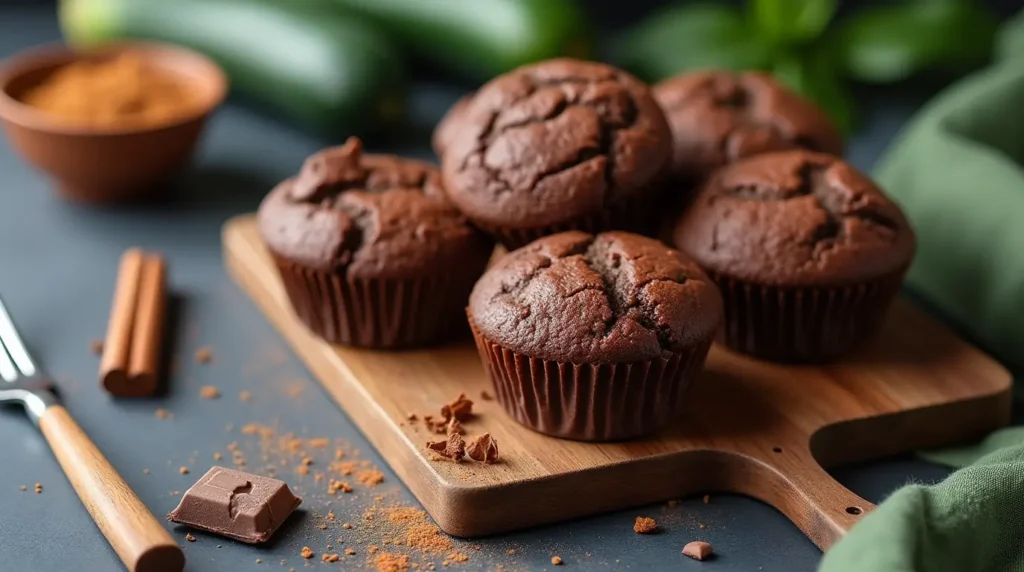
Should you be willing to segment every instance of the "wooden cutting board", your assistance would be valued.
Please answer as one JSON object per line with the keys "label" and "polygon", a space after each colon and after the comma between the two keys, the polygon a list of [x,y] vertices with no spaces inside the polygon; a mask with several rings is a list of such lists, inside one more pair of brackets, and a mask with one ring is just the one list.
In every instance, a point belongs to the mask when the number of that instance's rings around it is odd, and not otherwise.
{"label": "wooden cutting board", "polygon": [[[714,492],[740,493],[762,500],[784,513],[819,547],[826,550],[873,505],[839,485],[822,467],[882,457],[919,448],[965,442],[1010,422],[1011,376],[1003,367],[903,300],[895,305],[880,336],[864,351],[841,364],[826,366],[781,366],[754,360],[714,347],[679,423],[653,438],[623,443],[593,444],[552,439],[521,427],[494,402],[478,399],[490,385],[471,341],[444,348],[396,353],[332,347],[311,334],[292,313],[277,275],[258,236],[253,217],[230,220],[223,230],[226,268],[284,336],[329,393],[369,439],[444,531],[457,536],[480,536],[668,499]],[[430,460],[424,449],[425,440],[437,438],[407,415],[438,414],[440,407],[463,392],[475,400],[476,420],[465,425],[470,437],[488,431],[499,441],[502,463],[491,465]]]}

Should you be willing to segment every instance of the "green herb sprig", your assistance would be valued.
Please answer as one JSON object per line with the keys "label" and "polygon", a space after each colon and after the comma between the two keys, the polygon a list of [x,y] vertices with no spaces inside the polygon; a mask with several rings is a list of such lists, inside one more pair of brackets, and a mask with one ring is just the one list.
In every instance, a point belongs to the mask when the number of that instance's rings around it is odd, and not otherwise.
{"label": "green herb sprig", "polygon": [[924,71],[963,71],[983,63],[990,57],[997,26],[995,18],[970,0],[912,0],[860,9],[837,21],[838,0],[749,0],[743,9],[721,2],[671,6],[647,18],[615,41],[613,58],[618,64],[653,82],[689,70],[704,68],[768,70],[789,87],[819,103],[845,132],[854,124],[854,105],[850,90],[850,81],[884,85],[901,81]]}

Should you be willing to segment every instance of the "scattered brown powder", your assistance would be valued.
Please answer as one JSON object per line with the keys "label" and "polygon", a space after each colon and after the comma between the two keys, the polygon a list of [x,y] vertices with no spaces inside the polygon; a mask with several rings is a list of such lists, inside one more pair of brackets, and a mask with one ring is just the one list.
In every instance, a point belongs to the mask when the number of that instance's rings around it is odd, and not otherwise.
{"label": "scattered brown powder", "polygon": [[302,558],[307,559],[312,559],[315,554],[308,546],[304,546],[301,550],[300,554]]}
{"label": "scattered brown powder", "polygon": [[334,553],[328,554],[323,554],[321,558],[322,562],[327,563],[333,563],[339,561],[339,555]]}
{"label": "scattered brown powder", "polygon": [[34,490],[36,494],[41,494],[43,491],[43,487],[40,482],[36,482],[34,485]]}
{"label": "scattered brown powder", "polygon": [[189,469],[185,466],[181,466],[179,469],[179,473],[183,475],[185,475],[189,473]]}
{"label": "scattered brown powder", "polygon": [[447,560],[458,563],[463,563],[469,560],[469,556],[464,553],[454,552],[447,556]]}
{"label": "scattered brown powder", "polygon": [[[347,529],[352,529],[353,527],[350,523],[346,522],[347,523],[343,523],[342,528]],[[339,540],[340,542],[340,539]]]}
{"label": "scattered brown powder", "polygon": [[214,386],[207,385],[202,387],[200,391],[201,397],[208,399],[214,399],[219,398],[221,394],[218,388]]}
{"label": "scattered brown powder", "polygon": [[321,524],[317,527],[321,530],[325,530],[327,529],[327,525],[325,524]]}
{"label": "scattered brown powder", "polygon": [[336,516],[333,510],[329,510],[328,514],[327,515],[327,519],[333,521],[335,520]]}
{"label": "scattered brown powder", "polygon": [[103,353],[104,345],[104,340],[100,339],[93,339],[90,343],[90,349],[92,353],[96,355],[100,355]]}
{"label": "scattered brown powder", "polygon": [[190,533],[186,533],[185,538],[188,542],[195,542],[197,538]]}
{"label": "scattered brown powder", "polygon": [[159,419],[170,419],[174,416],[167,410],[162,408],[158,408],[155,412],[155,416]]}
{"label": "scattered brown powder", "polygon": [[374,563],[378,572],[403,572],[408,569],[410,565],[409,560],[409,556],[389,553],[380,553],[374,558]]}
{"label": "scattered brown powder", "polygon": [[516,553],[516,549],[514,548],[510,548],[506,551],[509,555],[513,555]]}
{"label": "scattered brown powder", "polygon": [[239,393],[239,397],[240,401],[246,402],[250,401],[252,396],[250,391],[244,390]]}
{"label": "scattered brown powder", "polygon": [[343,450],[339,448],[335,450],[335,459],[339,460],[343,458],[344,454],[344,450]]}
{"label": "scattered brown powder", "polygon": [[345,554],[350,556],[356,554],[356,551],[352,548],[350,547],[345,549]]}
{"label": "scattered brown powder", "polygon": [[314,438],[307,441],[308,447],[315,448],[325,448],[330,445],[330,439],[324,438]]}
{"label": "scattered brown powder", "polygon": [[498,450],[497,441],[488,433],[486,433],[470,441],[466,449],[466,453],[471,459],[488,464],[494,464],[498,459]]}
{"label": "scattered brown powder", "polygon": [[407,532],[406,543],[409,547],[421,550],[427,553],[442,553],[451,550],[453,545],[451,539],[444,535],[437,526],[428,522],[423,522],[409,527]]}
{"label": "scattered brown powder", "polygon": [[413,422],[417,421],[418,417],[415,413],[409,413],[407,416],[407,420],[411,422]]}
{"label": "scattered brown powder", "polygon": [[366,486],[371,487],[378,485],[384,481],[384,476],[381,471],[372,469],[370,470],[364,470],[359,472],[356,477],[359,482]]}
{"label": "scattered brown powder", "polygon": [[554,565],[558,566],[563,564],[563,561],[561,557],[557,556],[552,556],[551,561],[552,565]]}
{"label": "scattered brown powder", "polygon": [[657,531],[658,527],[654,519],[647,517],[636,517],[633,529],[636,534],[651,534]]}
{"label": "scattered brown powder", "polygon": [[713,555],[713,548],[711,544],[703,541],[694,541],[685,545],[682,550],[682,554],[696,560],[701,561],[706,559]]}
{"label": "scattered brown powder", "polygon": [[370,545],[367,550],[369,554],[376,554],[379,550],[378,546],[374,545]]}
{"label": "scattered brown powder", "polygon": [[309,467],[305,465],[299,465],[295,467],[295,472],[303,476],[308,475],[310,471]]}
{"label": "scattered brown powder", "polygon": [[205,346],[198,349],[195,354],[195,361],[200,364],[210,364],[213,360],[213,352],[212,348],[208,346]]}
{"label": "scattered brown powder", "polygon": [[351,493],[353,490],[351,486],[346,482],[330,479],[329,482],[327,492],[329,495],[333,495],[340,491],[344,493]]}

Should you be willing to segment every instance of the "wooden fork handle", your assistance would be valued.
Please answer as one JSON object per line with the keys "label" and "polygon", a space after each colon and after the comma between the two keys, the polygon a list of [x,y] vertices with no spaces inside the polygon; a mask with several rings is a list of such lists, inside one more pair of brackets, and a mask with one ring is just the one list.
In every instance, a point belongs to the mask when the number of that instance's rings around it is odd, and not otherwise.
{"label": "wooden fork handle", "polygon": [[62,405],[54,405],[46,409],[39,422],[40,428],[74,489],[102,532],[130,572],[182,572],[185,561],[184,554],[163,526],[146,507],[73,419]]}

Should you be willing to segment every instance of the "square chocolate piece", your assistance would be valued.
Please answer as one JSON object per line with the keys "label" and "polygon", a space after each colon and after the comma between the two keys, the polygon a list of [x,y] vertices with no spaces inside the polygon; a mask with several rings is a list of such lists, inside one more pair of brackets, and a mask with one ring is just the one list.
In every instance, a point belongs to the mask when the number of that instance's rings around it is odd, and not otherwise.
{"label": "square chocolate piece", "polygon": [[269,538],[301,502],[282,481],[222,467],[214,466],[185,492],[179,504],[168,516],[168,520],[249,543],[262,543]]}

